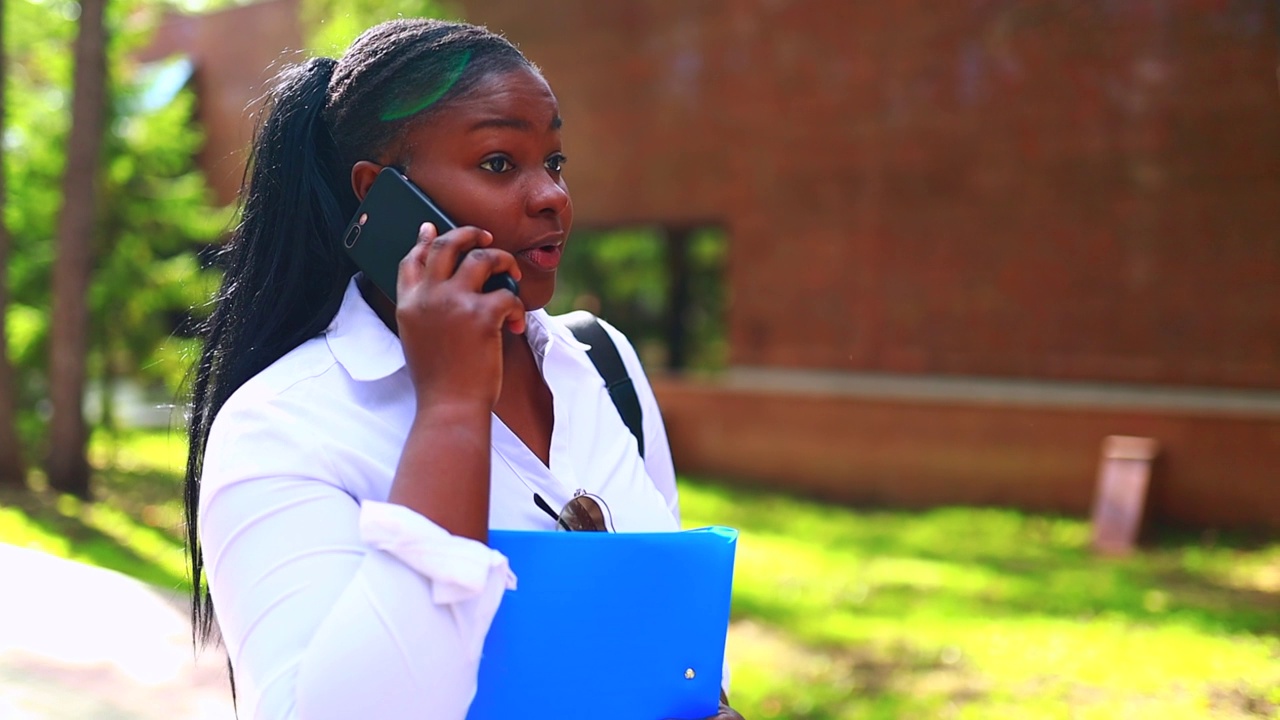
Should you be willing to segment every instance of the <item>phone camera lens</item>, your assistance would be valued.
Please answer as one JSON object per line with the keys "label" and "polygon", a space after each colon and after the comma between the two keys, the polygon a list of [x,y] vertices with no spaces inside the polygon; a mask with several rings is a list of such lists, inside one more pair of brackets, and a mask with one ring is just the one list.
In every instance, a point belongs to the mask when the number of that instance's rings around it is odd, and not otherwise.
{"label": "phone camera lens", "polygon": [[348,231],[343,241],[346,248],[351,249],[356,244],[361,232],[361,225],[353,225]]}

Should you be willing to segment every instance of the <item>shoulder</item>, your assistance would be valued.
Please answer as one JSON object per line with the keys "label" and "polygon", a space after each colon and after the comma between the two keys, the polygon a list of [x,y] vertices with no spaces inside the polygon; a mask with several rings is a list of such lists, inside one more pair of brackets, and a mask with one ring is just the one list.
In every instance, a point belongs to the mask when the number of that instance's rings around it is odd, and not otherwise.
{"label": "shoulder", "polygon": [[626,335],[602,318],[596,318],[612,340],[634,384],[638,387],[643,387],[647,392],[648,388],[647,376],[637,352],[634,346]]}
{"label": "shoulder", "polygon": [[608,334],[622,355],[624,360],[629,362],[634,361],[635,365],[639,365],[639,358],[637,352],[627,336],[608,322],[602,318],[597,317],[596,319]]}
{"label": "shoulder", "polygon": [[[321,337],[304,343],[247,381],[231,395],[218,412],[211,425],[205,455],[204,477],[211,481],[218,476],[241,476],[251,465],[256,474],[299,470],[298,457],[320,450],[325,442],[327,421],[334,399],[340,398],[349,379]],[[325,398],[327,402],[316,402],[316,398]]]}
{"label": "shoulder", "polygon": [[635,347],[626,335],[604,319],[582,310],[551,318],[562,325],[566,334],[570,333],[568,326],[588,320],[593,320],[598,323],[614,346],[632,383],[641,402],[645,425],[648,426],[657,413],[656,401],[648,378]]}
{"label": "shoulder", "polygon": [[576,311],[557,316],[544,316],[546,321],[553,322],[562,329],[565,334],[577,339],[571,328],[595,321],[603,329],[620,355],[630,374],[643,373],[637,352],[627,336],[604,319],[584,311]]}
{"label": "shoulder", "polygon": [[335,390],[345,384],[345,373],[321,336],[305,342],[247,381],[230,396],[215,419],[215,425],[225,418],[242,419],[246,416],[308,400],[318,389]]}

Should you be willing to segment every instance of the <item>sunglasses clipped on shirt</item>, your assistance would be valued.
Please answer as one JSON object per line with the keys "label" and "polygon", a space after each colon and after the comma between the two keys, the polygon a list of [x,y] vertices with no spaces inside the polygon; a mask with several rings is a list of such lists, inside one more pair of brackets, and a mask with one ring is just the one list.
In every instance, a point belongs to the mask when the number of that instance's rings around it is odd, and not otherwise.
{"label": "sunglasses clipped on shirt", "polygon": [[614,530],[610,511],[602,498],[580,489],[558,514],[539,494],[534,493],[534,502],[536,506],[555,520],[557,530],[599,532],[613,532]]}

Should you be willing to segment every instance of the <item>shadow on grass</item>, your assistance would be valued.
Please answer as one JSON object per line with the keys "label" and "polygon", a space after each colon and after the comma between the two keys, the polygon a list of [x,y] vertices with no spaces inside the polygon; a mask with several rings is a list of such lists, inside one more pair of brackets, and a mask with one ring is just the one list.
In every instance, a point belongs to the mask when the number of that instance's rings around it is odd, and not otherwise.
{"label": "shadow on grass", "polygon": [[[957,653],[931,652],[902,641],[819,648],[797,646],[791,633],[751,619],[735,621],[733,636],[738,648],[754,655],[748,658],[736,657],[738,670],[747,670],[747,677],[739,678],[733,686],[735,702],[749,717],[827,720],[842,718],[928,718],[945,716],[944,710],[983,700],[989,684]],[[757,666],[756,675],[751,677],[748,666]],[[762,676],[759,667],[768,668]]]}

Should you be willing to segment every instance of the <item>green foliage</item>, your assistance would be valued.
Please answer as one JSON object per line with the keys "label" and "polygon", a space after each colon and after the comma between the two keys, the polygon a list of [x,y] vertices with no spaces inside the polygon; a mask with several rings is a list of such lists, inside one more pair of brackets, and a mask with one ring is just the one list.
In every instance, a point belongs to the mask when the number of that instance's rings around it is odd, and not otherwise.
{"label": "green foliage", "polygon": [[[171,336],[190,308],[201,306],[214,286],[214,275],[201,267],[196,254],[219,236],[231,223],[230,211],[217,209],[193,160],[203,138],[193,120],[194,98],[189,89],[175,87],[156,98],[155,73],[129,59],[146,39],[160,5],[114,2],[109,9],[109,120],[99,179],[99,221],[93,282],[90,292],[92,320],[90,375],[99,381],[125,376],[153,385],[172,396],[180,389],[190,359],[180,359],[177,347],[188,349],[191,343]],[[71,53],[78,5],[52,0],[22,0],[6,5],[10,20],[5,45],[9,56],[8,111],[4,136],[8,188],[6,218],[14,244],[9,268],[12,299],[6,319],[10,336],[9,353],[19,372],[21,426],[27,443],[38,445],[42,428],[41,410],[46,389],[51,273],[69,119]]]}
{"label": "green foliage", "polygon": [[[202,269],[196,253],[230,226],[231,210],[215,211],[203,174],[196,169],[192,160],[203,138],[193,121],[194,95],[183,89],[169,102],[153,111],[132,111],[118,117],[108,144],[109,163],[103,185],[102,241],[91,296],[97,338],[94,370],[102,379],[125,376],[162,385],[171,395],[179,392],[192,358],[174,357],[173,348],[192,344],[171,335],[189,309],[202,307],[216,287],[216,273]],[[141,90],[135,86],[129,100]]]}
{"label": "green foliage", "polygon": [[445,3],[434,0],[304,0],[302,6],[302,16],[307,46],[320,56],[339,57],[355,38],[366,29],[381,22],[401,17],[430,17],[455,19],[459,16],[447,8]]}
{"label": "green foliage", "polygon": [[6,116],[4,129],[6,188],[5,218],[12,242],[9,266],[10,302],[6,319],[12,360],[17,366],[20,434],[28,441],[39,435],[42,423],[35,409],[44,397],[45,386],[42,368],[46,358],[50,273],[52,264],[54,225],[60,197],[60,178],[65,159],[65,139],[69,123],[71,55],[68,49],[74,34],[74,3],[40,3],[23,1],[6,3],[5,49],[7,56]]}
{"label": "green foliage", "polygon": [[[661,229],[643,226],[605,231],[579,230],[572,234],[558,275],[556,295],[548,309],[553,315],[581,308],[596,313],[624,332],[637,348],[647,367],[662,368],[666,359],[666,328],[670,279],[667,269],[667,244]],[[726,235],[719,228],[705,228],[693,233],[689,243],[690,298],[686,332],[689,351],[689,370],[712,371],[723,369],[727,362],[727,343],[724,330],[725,284],[723,275],[727,251]]]}

